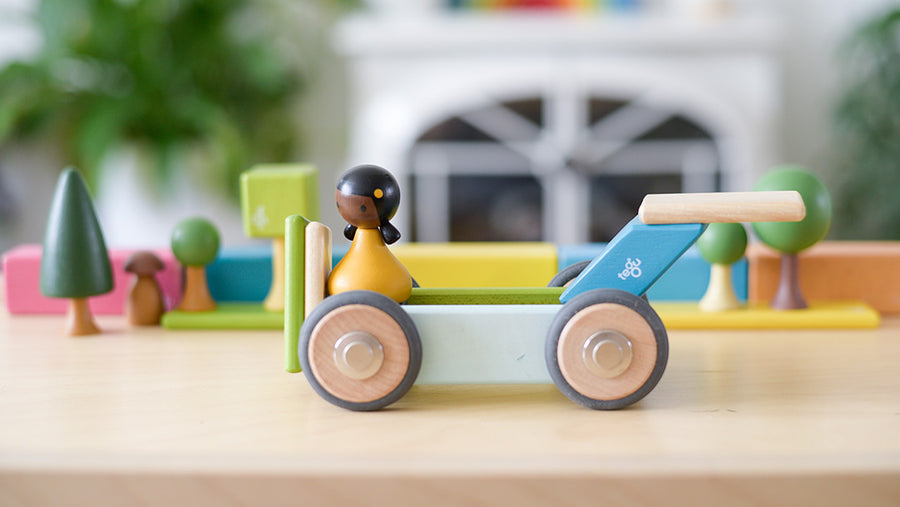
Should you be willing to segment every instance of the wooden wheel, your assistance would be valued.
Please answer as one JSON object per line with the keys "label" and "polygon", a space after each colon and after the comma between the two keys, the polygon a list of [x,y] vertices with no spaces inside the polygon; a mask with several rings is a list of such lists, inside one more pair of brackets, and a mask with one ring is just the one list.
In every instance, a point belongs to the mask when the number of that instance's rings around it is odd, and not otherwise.
{"label": "wooden wheel", "polygon": [[396,302],[380,294],[367,291],[351,291],[326,298],[310,315],[302,326],[298,355],[307,379],[320,396],[338,406],[352,410],[377,410],[392,403],[404,395],[416,380],[421,363],[421,343],[413,322]]}
{"label": "wooden wheel", "polygon": [[623,291],[611,289],[599,289],[584,293],[563,306],[551,325],[545,351],[547,365],[554,382],[564,394],[577,403],[595,409],[615,409],[627,406],[643,398],[656,386],[664,371],[668,355],[668,343],[665,328],[656,313],[644,299]]}
{"label": "wooden wheel", "polygon": [[573,280],[590,264],[591,260],[584,260],[571,264],[556,274],[547,285],[549,287],[566,287]]}

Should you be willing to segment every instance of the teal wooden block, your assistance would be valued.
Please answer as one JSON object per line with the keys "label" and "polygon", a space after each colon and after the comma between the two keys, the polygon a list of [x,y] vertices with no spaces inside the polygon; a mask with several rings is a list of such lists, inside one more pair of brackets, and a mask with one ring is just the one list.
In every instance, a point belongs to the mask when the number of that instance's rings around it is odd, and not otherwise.
{"label": "teal wooden block", "polygon": [[223,248],[214,262],[207,267],[207,278],[210,292],[214,300],[221,302],[261,302],[267,295],[272,279],[272,245],[252,245],[248,246]]}
{"label": "teal wooden block", "polygon": [[653,284],[699,236],[705,228],[705,224],[683,224],[645,225],[635,216],[614,238],[598,257],[573,281],[560,298],[561,302],[567,302],[576,296],[589,290],[599,288],[614,288],[640,295],[644,294]]}
{"label": "teal wooden block", "polygon": [[544,358],[544,349],[547,332],[553,319],[562,305],[429,305],[404,307],[415,323],[422,343],[423,361],[416,384],[526,384],[531,383],[552,384]]}
{"label": "teal wooden block", "polygon": [[[272,279],[272,244],[260,244],[258,245],[236,246],[224,247],[214,262],[207,267],[207,277],[211,294],[217,302],[263,302],[270,288]],[[347,247],[339,248],[333,256],[335,263],[346,253]]]}
{"label": "teal wooden block", "polygon": [[[648,298],[653,301],[698,301],[705,293],[710,279],[710,264],[702,258],[696,246],[691,246],[647,291]],[[600,255],[606,246],[606,243],[559,246],[559,270],[575,263],[593,259]],[[749,263],[745,257],[732,264],[732,281],[738,300],[746,301],[748,297],[748,283]]]}

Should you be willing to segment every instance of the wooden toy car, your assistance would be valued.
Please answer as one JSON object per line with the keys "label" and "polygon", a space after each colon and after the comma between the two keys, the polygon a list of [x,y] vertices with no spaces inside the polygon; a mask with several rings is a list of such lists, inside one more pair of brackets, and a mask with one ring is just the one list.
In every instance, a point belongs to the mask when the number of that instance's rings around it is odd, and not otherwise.
{"label": "wooden toy car", "polygon": [[605,250],[566,286],[528,289],[446,289],[416,288],[403,306],[376,292],[352,291],[325,297],[325,283],[330,265],[330,232],[323,226],[294,215],[286,220],[286,299],[285,322],[287,370],[302,371],[315,391],[324,399],[342,408],[364,411],[380,409],[398,400],[415,384],[442,384],[553,383],[570,399],[592,409],[617,409],[633,404],[651,392],[662,377],[668,358],[668,337],[662,321],[642,295],[697,238],[710,222],[793,221],[802,219],[806,210],[797,192],[752,192],[740,193],[647,195],[637,216],[617,234]]}

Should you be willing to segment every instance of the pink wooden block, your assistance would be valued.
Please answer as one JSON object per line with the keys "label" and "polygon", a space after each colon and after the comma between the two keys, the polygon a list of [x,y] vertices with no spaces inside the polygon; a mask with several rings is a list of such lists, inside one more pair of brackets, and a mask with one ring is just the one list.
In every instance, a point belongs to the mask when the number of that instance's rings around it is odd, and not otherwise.
{"label": "pink wooden block", "polygon": [[[27,244],[19,246],[3,254],[2,265],[6,294],[5,300],[8,311],[12,314],[64,314],[68,308],[67,300],[42,296],[39,289],[42,246],[37,244]],[[114,282],[114,289],[106,294],[90,298],[89,303],[93,313],[111,315],[124,313],[125,303],[133,275],[125,272],[124,267],[126,261],[135,250],[109,250]],[[156,276],[162,290],[166,308],[171,308],[181,295],[181,272],[180,267],[170,250],[161,249],[153,251],[162,260],[165,267]]]}

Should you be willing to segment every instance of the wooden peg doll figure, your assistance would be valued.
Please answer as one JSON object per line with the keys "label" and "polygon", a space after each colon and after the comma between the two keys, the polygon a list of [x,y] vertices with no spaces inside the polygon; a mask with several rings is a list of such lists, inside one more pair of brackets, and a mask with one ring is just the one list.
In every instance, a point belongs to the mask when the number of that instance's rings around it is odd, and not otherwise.
{"label": "wooden peg doll figure", "polygon": [[165,268],[162,262],[153,252],[139,251],[130,256],[125,265],[125,271],[134,275],[134,279],[131,285],[126,302],[126,314],[131,325],[138,326],[152,326],[159,325],[164,310],[163,297],[161,289],[155,277],[155,273]]}
{"label": "wooden peg doll figure", "polygon": [[335,198],[339,213],[348,223],[343,235],[352,241],[350,249],[333,270],[328,280],[328,293],[333,294],[354,290],[369,290],[381,293],[398,302],[405,302],[411,293],[412,281],[410,274],[386,246],[400,239],[400,232],[389,222],[399,207],[400,194],[398,182],[386,169],[372,165],[361,165],[350,169],[339,178],[335,194]]}

